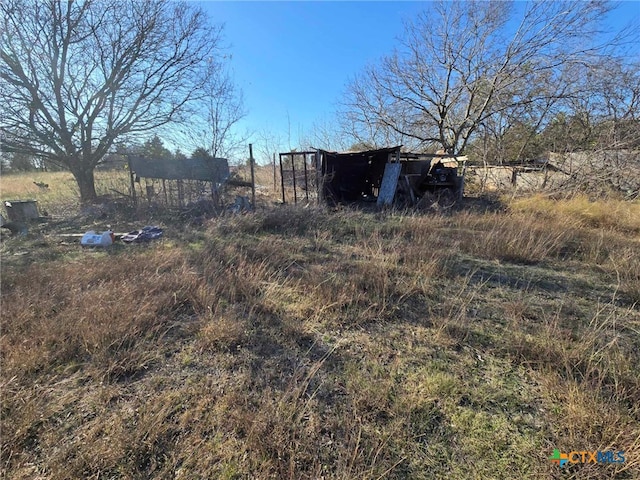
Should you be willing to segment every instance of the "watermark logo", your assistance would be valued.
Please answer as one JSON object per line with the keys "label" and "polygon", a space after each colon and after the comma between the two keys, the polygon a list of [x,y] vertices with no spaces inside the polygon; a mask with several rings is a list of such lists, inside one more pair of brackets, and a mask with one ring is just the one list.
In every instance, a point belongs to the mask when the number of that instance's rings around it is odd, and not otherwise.
{"label": "watermark logo", "polygon": [[560,467],[564,467],[568,463],[574,464],[581,463],[608,464],[625,463],[624,451],[572,451],[568,453],[561,453],[559,449],[554,449],[553,455],[549,457],[549,460]]}
{"label": "watermark logo", "polygon": [[550,459],[552,463],[559,465],[560,467],[564,467],[568,460],[568,455],[566,454],[560,453],[559,449],[554,449],[553,455],[548,459]]}

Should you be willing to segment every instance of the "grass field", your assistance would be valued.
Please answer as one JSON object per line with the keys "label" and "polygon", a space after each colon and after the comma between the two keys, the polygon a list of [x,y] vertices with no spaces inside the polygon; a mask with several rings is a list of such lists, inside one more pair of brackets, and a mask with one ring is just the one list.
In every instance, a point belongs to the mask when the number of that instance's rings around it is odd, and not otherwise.
{"label": "grass field", "polygon": [[[342,210],[330,212],[315,207],[267,207],[253,214],[219,217],[197,227],[167,223],[165,239],[149,246],[117,246],[109,251],[82,251],[78,245],[59,241],[48,231],[2,241],[1,430],[1,467],[4,478],[441,479],[565,479],[640,479],[640,203],[612,201],[589,202],[585,197],[562,201],[535,197],[508,201],[492,211],[475,207],[427,214]],[[549,460],[554,451],[624,451],[624,464],[570,463],[561,469]]]}
{"label": "grass field", "polygon": [[[79,206],[79,190],[75,180],[70,172],[34,172],[3,175],[0,179],[0,200],[37,200],[40,211],[49,215],[69,217],[77,213]],[[103,171],[97,170],[95,174],[96,193],[100,196],[106,196],[121,198],[126,195],[130,195],[130,178],[128,169]],[[280,198],[280,193],[273,188],[273,171],[271,166],[257,166],[256,171],[256,183],[259,193],[265,200],[272,199],[276,200]],[[247,180],[251,177],[247,167],[237,167],[240,177]],[[144,180],[136,185],[136,190],[139,197],[144,199]],[[47,185],[46,188],[39,187],[36,183]]]}

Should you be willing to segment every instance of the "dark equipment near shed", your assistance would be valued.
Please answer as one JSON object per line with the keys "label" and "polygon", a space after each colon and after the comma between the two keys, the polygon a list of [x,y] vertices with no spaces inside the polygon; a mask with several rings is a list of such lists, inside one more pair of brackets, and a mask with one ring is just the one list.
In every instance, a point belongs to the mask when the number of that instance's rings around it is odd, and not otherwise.
{"label": "dark equipment near shed", "polygon": [[[304,194],[308,202],[310,187],[315,187],[317,199],[331,205],[344,203],[365,202],[375,203],[379,206],[395,206],[403,208],[417,205],[424,199],[434,196],[452,203],[462,198],[464,186],[464,164],[467,157],[456,157],[444,154],[421,154],[402,152],[400,146],[388,148],[356,152],[332,152],[321,150],[310,152],[289,152],[280,154],[282,198],[284,204],[287,200],[287,192],[293,194],[294,204]],[[462,172],[458,171],[462,162]]]}

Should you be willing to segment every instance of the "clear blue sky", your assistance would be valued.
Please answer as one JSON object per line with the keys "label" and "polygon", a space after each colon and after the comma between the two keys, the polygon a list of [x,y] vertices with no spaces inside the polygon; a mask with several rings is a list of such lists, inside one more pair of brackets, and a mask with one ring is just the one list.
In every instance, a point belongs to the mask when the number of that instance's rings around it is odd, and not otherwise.
{"label": "clear blue sky", "polygon": [[[233,2],[210,1],[201,3],[215,24],[224,24],[224,36],[232,57],[230,65],[237,85],[243,90],[248,114],[240,127],[258,133],[265,130],[278,134],[283,141],[282,147],[297,147],[299,135],[311,129],[314,122],[329,121],[349,79],[362,70],[364,66],[391,52],[402,32],[403,19],[409,19],[426,6],[424,2],[413,2],[263,1],[259,2],[237,1]],[[618,27],[640,17],[640,1],[621,1],[617,10],[608,20],[612,27]],[[258,141],[257,134],[252,140]]]}

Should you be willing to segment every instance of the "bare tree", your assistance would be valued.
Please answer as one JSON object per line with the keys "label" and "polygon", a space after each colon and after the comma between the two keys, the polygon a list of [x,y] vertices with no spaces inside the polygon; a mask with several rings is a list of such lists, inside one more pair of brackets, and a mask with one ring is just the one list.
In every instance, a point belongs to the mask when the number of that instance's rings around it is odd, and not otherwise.
{"label": "bare tree", "polygon": [[304,131],[303,135],[299,139],[300,146],[303,150],[316,149],[321,149],[330,151],[345,150],[353,143],[352,136],[347,136],[341,125],[332,118],[323,117],[318,119],[312,123],[310,128]]}
{"label": "bare tree", "polygon": [[207,68],[208,74],[206,79],[201,86],[202,99],[195,113],[189,120],[189,125],[183,131],[183,136],[195,147],[205,148],[212,157],[232,157],[243,153],[250,135],[237,132],[238,123],[247,115],[242,92],[237,89],[229,73],[220,61],[210,60]]}
{"label": "bare tree", "polygon": [[[597,104],[593,106],[591,115],[605,128],[598,131],[600,143],[606,144],[610,147],[621,148],[633,148],[638,149],[640,145],[640,62],[622,64],[615,61],[609,61],[593,69],[588,79],[590,96],[597,99]],[[584,111],[589,112],[585,107]]]}
{"label": "bare tree", "polygon": [[588,43],[596,32],[597,20],[610,9],[606,3],[561,1],[514,4],[500,1],[484,2],[468,1],[433,4],[414,21],[407,23],[400,48],[351,82],[344,103],[352,130],[374,138],[382,132],[398,134],[416,148],[431,148],[436,145],[450,153],[457,154],[463,151],[474,134],[489,120],[507,112],[513,115],[538,113],[536,122],[540,122],[541,115],[552,110],[558,99],[570,93],[566,91],[569,69],[575,62],[591,62],[602,47]]}
{"label": "bare tree", "polygon": [[161,0],[5,0],[0,4],[1,18],[0,76],[4,93],[0,101],[3,114],[1,127],[3,148],[9,151],[28,153],[69,169],[77,180],[82,202],[95,200],[94,169],[119,137],[141,135],[179,119],[190,103],[201,95],[200,86],[203,79],[203,65],[218,54],[221,29],[210,25],[203,11],[191,4]]}
{"label": "bare tree", "polygon": [[567,116],[558,115],[542,132],[543,142],[548,145],[553,145],[553,163],[570,174],[562,188],[570,192],[578,191],[601,195],[614,192],[627,198],[638,198],[640,189],[640,63],[610,58],[605,61],[586,66],[582,77],[583,95],[572,97],[567,104]]}

